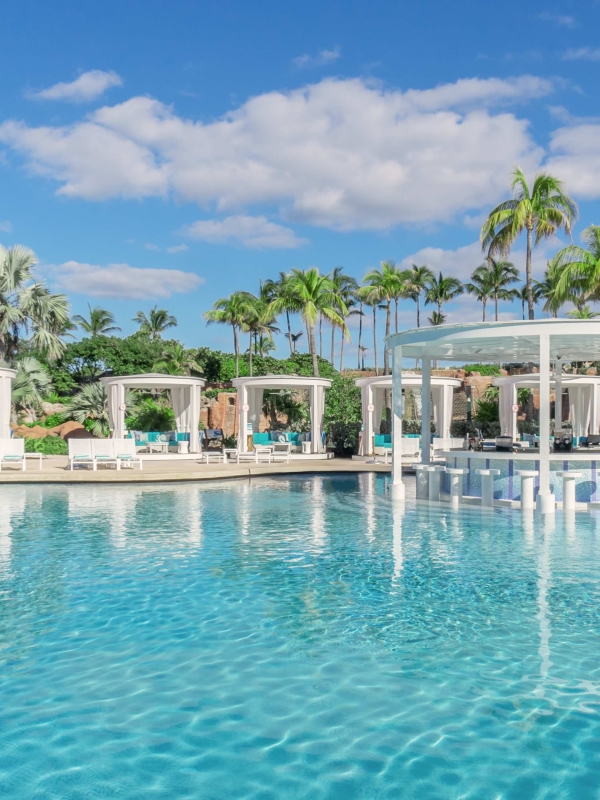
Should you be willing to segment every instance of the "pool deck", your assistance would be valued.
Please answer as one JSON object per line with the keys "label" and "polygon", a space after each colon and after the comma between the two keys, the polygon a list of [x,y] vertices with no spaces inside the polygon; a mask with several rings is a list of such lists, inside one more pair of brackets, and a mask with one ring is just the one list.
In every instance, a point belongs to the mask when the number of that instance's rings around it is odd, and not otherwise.
{"label": "pool deck", "polygon": [[349,459],[337,458],[326,460],[303,460],[289,463],[263,464],[202,464],[192,460],[145,460],[143,470],[136,467],[118,470],[113,467],[101,467],[94,471],[88,468],[76,467],[74,471],[69,470],[67,458],[63,456],[49,456],[44,459],[41,471],[36,460],[29,460],[26,471],[13,467],[4,467],[0,472],[0,484],[17,484],[110,483],[144,483],[186,481],[197,481],[261,476],[312,473],[349,473],[372,472],[390,473],[391,465],[356,462]]}

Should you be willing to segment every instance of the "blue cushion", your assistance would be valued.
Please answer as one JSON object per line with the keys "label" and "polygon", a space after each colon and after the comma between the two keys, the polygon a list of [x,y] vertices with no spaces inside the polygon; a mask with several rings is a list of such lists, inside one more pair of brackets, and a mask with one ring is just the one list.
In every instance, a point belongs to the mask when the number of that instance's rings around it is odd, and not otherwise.
{"label": "blue cushion", "polygon": [[253,433],[253,444],[266,445],[270,442],[270,435],[268,431],[263,433]]}

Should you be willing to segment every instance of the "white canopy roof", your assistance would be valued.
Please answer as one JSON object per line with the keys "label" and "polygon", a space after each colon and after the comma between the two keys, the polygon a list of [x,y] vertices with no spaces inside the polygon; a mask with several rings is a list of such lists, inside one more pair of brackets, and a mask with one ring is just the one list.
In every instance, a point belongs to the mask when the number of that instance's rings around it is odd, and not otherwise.
{"label": "white canopy roof", "polygon": [[202,388],[206,383],[205,379],[197,377],[169,375],[161,373],[148,373],[144,374],[123,376],[110,376],[99,379],[107,388],[111,385],[116,384],[120,384],[128,388],[149,389],[161,389],[180,388],[194,385]]}
{"label": "white canopy roof", "polygon": [[330,388],[332,381],[331,379],[292,375],[265,375],[261,376],[246,377],[234,379],[231,384],[238,389],[243,386],[247,388],[280,389],[308,389],[314,386],[319,386],[325,388]]}
{"label": "white canopy roof", "polygon": [[[392,387],[392,375],[386,375],[384,376],[374,376],[355,379],[354,383],[357,387],[361,387],[369,386],[373,389],[388,389]],[[403,388],[420,388],[422,385],[422,377],[419,373],[402,372],[402,384]],[[460,379],[442,376],[435,376],[431,375],[431,386],[450,386],[458,388],[463,384]]]}
{"label": "white canopy roof", "polygon": [[[501,387],[513,385],[523,388],[535,388],[539,387],[540,379],[539,373],[530,373],[532,374],[511,375],[507,376],[495,377],[492,381],[493,385]],[[559,377],[564,389],[573,386],[587,386],[600,385],[600,376],[596,375],[563,374]],[[553,386],[556,382],[556,376],[552,376],[550,381]]]}
{"label": "white canopy roof", "polygon": [[566,360],[600,360],[600,321],[590,320],[542,319],[542,320],[466,323],[419,328],[392,335],[386,339],[387,350],[402,345],[402,357],[460,361],[522,362],[539,360],[540,347],[539,336],[550,335],[550,358]]}

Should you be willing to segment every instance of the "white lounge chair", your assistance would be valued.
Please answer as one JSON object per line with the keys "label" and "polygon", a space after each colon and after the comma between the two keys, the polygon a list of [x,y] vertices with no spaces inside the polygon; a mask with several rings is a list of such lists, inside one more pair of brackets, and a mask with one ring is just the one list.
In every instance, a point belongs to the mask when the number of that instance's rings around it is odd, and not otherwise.
{"label": "white lounge chair", "polygon": [[98,464],[107,465],[113,465],[118,469],[118,463],[115,454],[114,440],[110,439],[98,439],[96,440],[92,440],[92,448],[93,468],[96,472]]}
{"label": "white lounge chair", "polygon": [[26,471],[25,444],[25,440],[20,438],[4,438],[0,440],[0,471],[3,465],[12,464],[21,465],[22,471]]}
{"label": "white lounge chair", "polygon": [[68,451],[69,467],[72,472],[75,464],[86,466],[94,466],[91,447],[92,445],[92,439],[80,439],[74,438],[68,440]]}
{"label": "white lounge chair", "polygon": [[271,446],[258,445],[254,445],[254,450],[238,454],[237,459],[237,463],[244,462],[250,462],[259,463],[260,461],[264,462],[271,463],[273,453]]}
{"label": "white lounge chair", "polygon": [[142,459],[137,455],[135,441],[132,437],[127,439],[113,439],[114,452],[117,463],[117,471],[122,467],[127,468],[133,468],[133,464],[138,464],[140,470],[144,469]]}
{"label": "white lounge chair", "polygon": [[212,450],[206,450],[202,452],[200,457],[201,463],[209,464],[212,463],[226,463],[226,456],[223,450],[218,450],[214,449]]}

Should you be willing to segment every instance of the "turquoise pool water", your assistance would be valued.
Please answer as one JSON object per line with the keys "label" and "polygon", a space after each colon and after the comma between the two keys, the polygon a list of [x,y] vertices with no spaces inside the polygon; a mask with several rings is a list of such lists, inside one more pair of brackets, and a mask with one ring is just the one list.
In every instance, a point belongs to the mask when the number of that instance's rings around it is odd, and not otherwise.
{"label": "turquoise pool water", "polygon": [[385,476],[368,475],[261,480],[200,486],[134,487],[0,487],[0,797],[5,798],[200,798],[313,799],[440,798],[597,798],[600,794],[600,519],[587,515],[535,524],[510,511],[450,510],[407,504],[396,509],[385,496]]}

